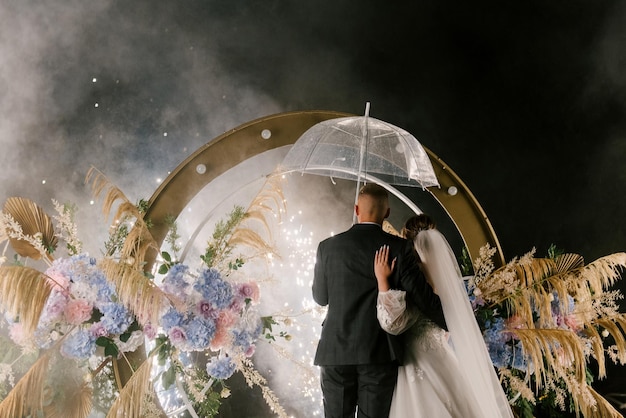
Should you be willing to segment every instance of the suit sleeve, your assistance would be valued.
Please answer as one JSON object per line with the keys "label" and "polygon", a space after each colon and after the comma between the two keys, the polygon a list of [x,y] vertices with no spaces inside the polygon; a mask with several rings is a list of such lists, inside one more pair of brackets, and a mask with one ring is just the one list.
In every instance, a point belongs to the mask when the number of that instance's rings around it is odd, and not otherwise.
{"label": "suit sleeve", "polygon": [[312,292],[313,298],[318,305],[323,306],[328,305],[328,287],[327,278],[325,274],[325,271],[323,259],[323,246],[320,244],[317,249],[316,261],[314,269],[314,275],[312,288]]}
{"label": "suit sleeve", "polygon": [[441,303],[439,296],[435,294],[432,288],[428,283],[418,264],[418,259],[413,249],[412,242],[407,241],[407,245],[404,246],[398,267],[399,281],[399,287],[407,292],[407,300],[419,309],[425,315],[443,329],[447,329]]}

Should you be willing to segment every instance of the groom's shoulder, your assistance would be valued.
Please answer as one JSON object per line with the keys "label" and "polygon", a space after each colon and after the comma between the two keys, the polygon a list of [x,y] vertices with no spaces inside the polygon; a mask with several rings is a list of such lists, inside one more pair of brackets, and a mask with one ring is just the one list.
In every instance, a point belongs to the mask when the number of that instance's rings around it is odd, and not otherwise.
{"label": "groom's shoulder", "polygon": [[396,243],[401,245],[405,245],[409,243],[409,242],[406,238],[393,234],[383,231],[383,233],[388,241]]}

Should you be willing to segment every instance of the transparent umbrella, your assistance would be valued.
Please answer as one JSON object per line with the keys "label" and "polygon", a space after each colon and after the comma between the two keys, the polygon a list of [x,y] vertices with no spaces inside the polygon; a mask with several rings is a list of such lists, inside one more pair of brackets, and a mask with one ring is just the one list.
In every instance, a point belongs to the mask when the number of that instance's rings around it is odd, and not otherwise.
{"label": "transparent umbrella", "polygon": [[294,144],[279,166],[279,171],[283,173],[295,171],[357,181],[355,204],[362,181],[424,188],[439,185],[438,181],[427,153],[416,138],[404,129],[369,116],[369,103],[367,103],[364,116],[347,117],[331,119],[316,124],[303,133]]}

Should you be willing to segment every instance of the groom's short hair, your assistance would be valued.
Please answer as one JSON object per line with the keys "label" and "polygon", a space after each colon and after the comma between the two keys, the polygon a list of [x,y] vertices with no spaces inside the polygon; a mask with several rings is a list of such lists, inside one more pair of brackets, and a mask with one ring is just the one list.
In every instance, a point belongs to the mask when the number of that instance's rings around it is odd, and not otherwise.
{"label": "groom's short hair", "polygon": [[368,183],[359,190],[359,195],[358,202],[362,215],[366,217],[370,220],[373,220],[377,222],[382,222],[384,218],[388,216],[389,203],[388,198],[388,193],[386,189],[379,185],[374,183]]}
{"label": "groom's short hair", "polygon": [[372,197],[377,200],[388,201],[388,193],[386,189],[379,185],[374,183],[369,183],[360,188],[359,195],[367,195]]}

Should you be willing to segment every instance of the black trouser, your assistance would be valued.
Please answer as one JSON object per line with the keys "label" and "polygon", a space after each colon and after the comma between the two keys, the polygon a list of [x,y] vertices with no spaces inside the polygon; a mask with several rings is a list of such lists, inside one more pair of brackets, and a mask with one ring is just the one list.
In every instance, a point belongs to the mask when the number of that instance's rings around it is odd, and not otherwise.
{"label": "black trouser", "polygon": [[397,363],[389,363],[385,364],[348,365],[336,366],[321,366],[321,386],[324,399],[324,408],[325,418],[353,418],[358,405],[358,418],[388,418],[393,393],[397,378],[398,368]]}

